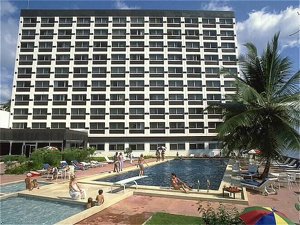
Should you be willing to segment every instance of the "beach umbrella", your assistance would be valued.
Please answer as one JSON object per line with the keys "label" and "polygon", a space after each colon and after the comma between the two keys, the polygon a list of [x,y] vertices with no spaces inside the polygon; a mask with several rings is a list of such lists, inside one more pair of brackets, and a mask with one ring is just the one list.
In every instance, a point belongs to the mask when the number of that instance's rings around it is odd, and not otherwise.
{"label": "beach umbrella", "polygon": [[247,225],[296,225],[292,221],[287,218],[284,214],[278,211],[273,208],[269,207],[253,206],[255,207],[249,207],[245,208],[240,217],[244,222]]}
{"label": "beach umbrella", "polygon": [[58,150],[58,148],[51,146],[46,146],[42,148],[45,148],[43,149],[50,150]]}
{"label": "beach umbrella", "polygon": [[257,149],[253,149],[249,151],[248,154],[261,154],[261,151]]}

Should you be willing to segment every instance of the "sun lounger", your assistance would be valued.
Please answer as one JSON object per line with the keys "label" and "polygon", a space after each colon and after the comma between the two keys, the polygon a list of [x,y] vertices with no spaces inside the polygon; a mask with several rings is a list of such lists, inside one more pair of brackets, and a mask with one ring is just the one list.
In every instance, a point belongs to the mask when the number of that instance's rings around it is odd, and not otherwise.
{"label": "sun lounger", "polygon": [[277,178],[269,178],[265,180],[261,182],[261,183],[254,180],[247,180],[241,181],[241,185],[244,187],[254,190],[259,191],[263,195],[267,196],[267,195],[272,193],[276,193],[276,191],[273,186]]}
{"label": "sun lounger", "polygon": [[289,163],[291,160],[292,159],[288,157],[284,162],[277,162],[279,161],[272,162],[273,167],[274,166],[285,165],[289,164]]}
{"label": "sun lounger", "polygon": [[293,167],[291,168],[295,167],[295,166],[297,163],[297,159],[293,159],[292,162],[291,160],[289,164],[284,164],[276,165],[279,167]]}
{"label": "sun lounger", "polygon": [[109,163],[100,162],[93,160],[90,161],[92,167],[103,167],[103,166],[108,164]]}
{"label": "sun lounger", "polygon": [[115,186],[123,186],[123,191],[124,193],[125,189],[126,184],[134,182],[133,183],[136,185],[136,189],[138,185],[136,181],[147,177],[149,176],[136,176],[134,177],[133,177],[122,180],[115,182],[111,185],[111,193],[112,191],[112,187]]}
{"label": "sun lounger", "polygon": [[250,177],[252,180],[252,178],[257,176],[259,175],[258,170],[258,166],[254,164],[250,164],[248,168],[248,170],[245,174],[245,172],[240,174],[242,175],[240,176],[246,177]]}
{"label": "sun lounger", "polygon": [[104,156],[105,159],[107,163],[113,163],[114,161],[109,159],[107,156]]}

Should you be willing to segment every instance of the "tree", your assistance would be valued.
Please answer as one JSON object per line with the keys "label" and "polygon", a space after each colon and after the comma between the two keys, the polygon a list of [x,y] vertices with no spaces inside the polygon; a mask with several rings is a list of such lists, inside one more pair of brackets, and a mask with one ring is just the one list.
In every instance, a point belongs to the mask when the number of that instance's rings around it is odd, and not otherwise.
{"label": "tree", "polygon": [[262,151],[262,155],[266,160],[265,168],[261,176],[264,179],[268,175],[272,159],[280,156],[285,149],[300,151],[300,138],[298,130],[299,128],[299,110],[300,106],[299,101],[299,84],[300,70],[292,76],[290,59],[281,57],[278,51],[278,43],[279,33],[274,35],[272,42],[267,44],[266,49],[259,58],[257,49],[254,44],[248,43],[245,45],[248,51],[247,55],[243,56],[240,61],[241,77],[236,77],[236,83],[237,91],[231,102],[216,105],[224,110],[224,122],[218,127],[219,137],[223,144],[224,148],[228,150],[228,154],[235,149],[246,149],[257,148]]}
{"label": "tree", "polygon": [[2,105],[2,109],[5,111],[10,111],[11,101],[12,100],[9,100]]}

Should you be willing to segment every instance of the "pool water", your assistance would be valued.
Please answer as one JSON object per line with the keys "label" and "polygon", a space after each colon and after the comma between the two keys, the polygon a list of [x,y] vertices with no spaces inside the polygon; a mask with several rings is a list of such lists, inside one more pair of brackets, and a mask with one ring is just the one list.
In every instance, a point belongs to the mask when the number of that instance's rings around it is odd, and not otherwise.
{"label": "pool water", "polygon": [[[26,190],[25,182],[16,182],[18,183],[13,183],[4,185],[0,185],[0,193],[12,193],[21,191]],[[39,182],[39,185],[42,186],[50,184],[51,183]]]}
{"label": "pool water", "polygon": [[[173,160],[153,166],[149,167],[145,166],[145,175],[149,176],[136,182],[140,185],[145,185],[165,187],[170,187],[171,173],[175,173],[178,177],[189,185],[196,189],[198,188],[198,179],[199,181],[199,189],[207,189],[207,180],[209,180],[211,190],[218,190],[224,175],[228,161],[227,159],[192,159],[190,160]],[[135,176],[139,176],[139,170],[137,170],[128,172],[126,173],[108,177],[97,180],[95,181],[114,182]]]}
{"label": "pool water", "polygon": [[36,198],[20,197],[12,197],[1,201],[1,224],[29,224],[33,225],[38,224],[54,224],[69,217],[82,211],[85,209],[83,205],[73,204],[54,201],[45,200],[41,200]]}

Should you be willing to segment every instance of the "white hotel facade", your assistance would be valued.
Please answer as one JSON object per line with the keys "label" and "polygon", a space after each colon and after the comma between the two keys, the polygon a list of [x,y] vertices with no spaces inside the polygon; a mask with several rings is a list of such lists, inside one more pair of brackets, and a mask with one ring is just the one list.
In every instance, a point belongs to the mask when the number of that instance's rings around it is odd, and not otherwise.
{"label": "white hotel facade", "polygon": [[17,49],[12,97],[10,128],[15,129],[41,129],[67,129],[88,132],[88,145],[108,155],[130,148],[138,154],[143,152],[146,156],[154,153],[158,146],[166,146],[168,155],[204,154],[213,156],[219,153],[219,144],[216,138],[216,126],[223,121],[221,114],[218,110],[204,110],[213,102],[227,101],[234,92],[234,78],[219,73],[221,68],[226,68],[233,73],[238,73],[237,58],[237,45],[234,13],[221,11],[100,10],[21,10],[18,45]]}

